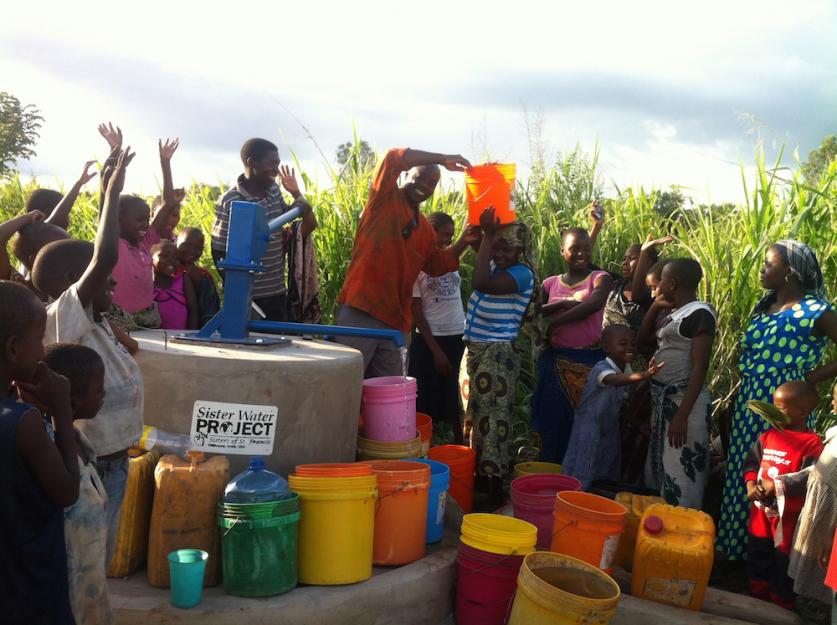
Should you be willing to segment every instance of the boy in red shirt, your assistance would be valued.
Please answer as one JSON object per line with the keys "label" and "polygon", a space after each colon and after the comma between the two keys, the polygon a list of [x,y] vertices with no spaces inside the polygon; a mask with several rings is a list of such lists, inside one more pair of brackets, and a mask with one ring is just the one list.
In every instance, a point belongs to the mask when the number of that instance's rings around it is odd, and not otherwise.
{"label": "boy in red shirt", "polygon": [[804,502],[804,485],[801,492],[796,491],[793,474],[816,462],[823,448],[821,438],[806,426],[806,419],[818,404],[817,388],[805,381],[792,381],[778,386],[773,395],[774,405],[788,417],[790,422],[784,429],[772,428],[759,437],[743,466],[748,499],[752,502],[748,529],[747,566],[750,593],[756,597],[770,601],[786,609],[793,609],[795,601],[793,582],[787,575],[790,553],[796,524]]}

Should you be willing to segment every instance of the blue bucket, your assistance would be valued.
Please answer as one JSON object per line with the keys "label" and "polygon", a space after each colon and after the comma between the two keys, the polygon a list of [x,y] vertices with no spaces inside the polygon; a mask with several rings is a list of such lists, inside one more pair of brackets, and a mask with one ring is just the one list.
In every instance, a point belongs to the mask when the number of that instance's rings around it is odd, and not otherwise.
{"label": "blue bucket", "polygon": [[170,567],[171,587],[171,601],[174,606],[180,608],[190,608],[199,604],[201,600],[202,590],[208,553],[202,550],[194,549],[180,549],[167,554]]}
{"label": "blue bucket", "polygon": [[450,470],[447,464],[428,459],[418,458],[409,461],[424,463],[431,467],[431,483],[429,491],[426,533],[426,544],[439,542],[442,538],[444,530],[444,513],[450,477]]}

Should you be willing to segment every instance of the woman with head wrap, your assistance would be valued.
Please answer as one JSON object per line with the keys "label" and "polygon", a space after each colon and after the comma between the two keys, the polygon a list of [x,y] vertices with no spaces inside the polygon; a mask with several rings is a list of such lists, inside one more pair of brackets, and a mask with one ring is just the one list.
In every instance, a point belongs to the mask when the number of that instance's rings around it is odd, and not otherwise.
{"label": "woman with head wrap", "polygon": [[489,495],[491,503],[502,498],[502,478],[509,474],[509,438],[516,386],[520,371],[520,355],[515,343],[534,290],[535,276],[530,256],[531,234],[527,226],[520,222],[501,226],[493,208],[488,207],[480,218],[483,236],[475,263],[472,284],[473,291],[468,301],[464,337],[467,348],[467,369],[470,382],[470,393],[466,418],[472,427],[471,444],[477,451],[477,479],[475,490]]}
{"label": "woman with head wrap", "polygon": [[837,315],[826,297],[821,270],[815,254],[806,244],[791,240],[781,240],[768,248],[761,274],[761,283],[767,294],[756,304],[741,342],[741,354],[739,362],[740,386],[736,399],[728,451],[723,503],[718,528],[717,546],[732,560],[743,559],[745,555],[749,505],[742,471],[743,462],[755,441],[769,426],[746,406],[749,400],[772,402],[774,390],[784,382],[803,379],[816,384],[837,375],[837,361],[818,366],[829,341],[837,342]]}

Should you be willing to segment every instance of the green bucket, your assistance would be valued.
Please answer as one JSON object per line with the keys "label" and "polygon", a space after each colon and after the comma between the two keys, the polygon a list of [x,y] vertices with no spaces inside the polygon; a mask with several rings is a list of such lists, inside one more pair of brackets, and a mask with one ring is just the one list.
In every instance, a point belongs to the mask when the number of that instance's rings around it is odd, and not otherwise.
{"label": "green bucket", "polygon": [[218,524],[221,528],[222,561],[224,590],[227,594],[245,597],[264,597],[276,595],[289,591],[297,585],[297,566],[299,511],[299,496],[295,494],[286,499],[271,503],[267,508],[274,516],[265,516],[265,504],[237,504],[230,509],[230,504],[219,503]]}
{"label": "green bucket", "polygon": [[269,502],[259,503],[231,503],[221,502],[218,506],[219,514],[232,518],[239,517],[252,519],[277,517],[282,516],[298,511],[300,506],[299,498],[295,493],[294,495],[283,499]]}

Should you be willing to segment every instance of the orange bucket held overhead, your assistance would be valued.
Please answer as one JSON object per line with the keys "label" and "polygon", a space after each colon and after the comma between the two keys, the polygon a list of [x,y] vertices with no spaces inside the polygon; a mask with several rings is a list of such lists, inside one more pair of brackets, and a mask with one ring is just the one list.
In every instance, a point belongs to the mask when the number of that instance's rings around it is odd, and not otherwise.
{"label": "orange bucket held overhead", "polygon": [[469,211],[469,220],[471,225],[478,225],[480,217],[486,207],[493,206],[496,210],[496,215],[503,224],[512,223],[517,219],[512,194],[515,184],[516,169],[515,164],[487,163],[469,168],[465,174],[466,198]]}

